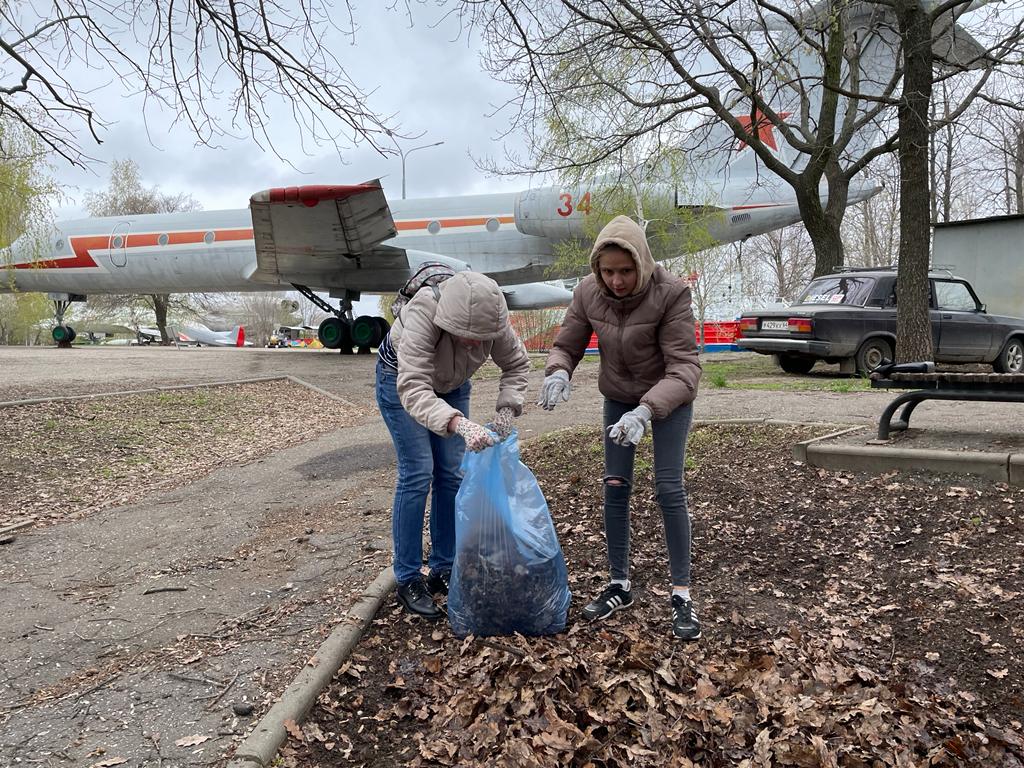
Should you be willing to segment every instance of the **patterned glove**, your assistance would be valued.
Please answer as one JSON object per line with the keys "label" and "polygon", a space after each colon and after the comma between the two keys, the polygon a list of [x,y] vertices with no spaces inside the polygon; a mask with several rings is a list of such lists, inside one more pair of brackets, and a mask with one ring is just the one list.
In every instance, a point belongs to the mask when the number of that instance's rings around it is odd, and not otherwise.
{"label": "patterned glove", "polygon": [[571,392],[571,387],[568,374],[565,370],[559,369],[545,377],[537,405],[541,406],[546,410],[553,410],[558,402],[567,402]]}
{"label": "patterned glove", "polygon": [[624,414],[617,423],[608,428],[608,434],[612,442],[624,447],[637,445],[645,434],[652,417],[652,413],[646,405],[641,404],[636,408]]}
{"label": "patterned glove", "polygon": [[513,429],[514,410],[508,406],[497,409],[495,418],[493,422],[493,431],[498,435],[501,440],[505,440],[511,433]]}
{"label": "patterned glove", "polygon": [[473,452],[479,452],[495,444],[495,437],[482,426],[464,417],[460,419],[455,431],[459,435],[463,437],[465,441],[467,449]]}

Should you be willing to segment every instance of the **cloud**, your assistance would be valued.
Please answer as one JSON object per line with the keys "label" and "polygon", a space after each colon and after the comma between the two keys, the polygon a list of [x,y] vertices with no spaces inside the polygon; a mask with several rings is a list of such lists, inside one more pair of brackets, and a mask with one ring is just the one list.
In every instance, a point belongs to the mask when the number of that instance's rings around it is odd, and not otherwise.
{"label": "cloud", "polygon": [[[406,154],[406,181],[409,197],[427,197],[514,190],[528,186],[526,179],[486,178],[471,158],[502,155],[502,145],[494,140],[503,128],[501,120],[486,115],[510,96],[508,86],[494,81],[480,68],[478,43],[450,17],[439,21],[428,9],[417,9],[413,27],[403,13],[375,7],[356,9],[357,32],[354,45],[339,35],[332,50],[356,83],[371,94],[367,103],[382,114],[395,114],[402,132],[411,137],[401,143],[405,150],[441,140],[445,144]],[[196,137],[185,122],[173,123],[173,114],[162,112],[151,100],[144,123],[142,99],[115,90],[116,81],[92,95],[102,114],[114,116],[101,146],[90,148],[101,163],[88,171],[58,166],[58,179],[67,196],[56,214],[60,219],[84,216],[85,191],[106,187],[108,170],[103,163],[128,158],[137,161],[145,181],[171,193],[189,192],[207,209],[243,208],[253,192],[276,186],[327,183],[353,183],[381,177],[389,198],[401,197],[402,165],[398,157],[383,157],[366,145],[336,153],[331,147],[310,145],[308,135],[295,125],[285,104],[269,105],[273,146],[288,162],[284,161],[239,128],[236,136],[219,138],[217,147],[196,146]],[[212,104],[227,125],[232,121],[228,106]]]}

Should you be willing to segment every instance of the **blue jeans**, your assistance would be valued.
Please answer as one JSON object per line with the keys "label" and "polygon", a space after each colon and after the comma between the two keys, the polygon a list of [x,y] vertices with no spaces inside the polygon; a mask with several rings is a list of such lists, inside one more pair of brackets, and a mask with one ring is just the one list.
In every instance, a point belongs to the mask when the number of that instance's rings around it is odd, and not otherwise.
{"label": "blue jeans", "polygon": [[[462,480],[461,463],[466,447],[461,436],[440,437],[413,419],[401,404],[397,391],[397,371],[378,360],[376,375],[376,396],[379,408],[392,438],[397,457],[397,480],[392,513],[393,567],[397,583],[404,584],[421,577],[422,555],[422,533],[427,495],[431,495],[429,567],[432,573],[451,571],[455,552],[455,499]],[[453,392],[437,395],[468,417],[471,383],[467,381]]]}
{"label": "blue jeans", "polygon": [[[672,585],[677,586],[690,586],[691,533],[686,491],[683,477],[686,447],[692,416],[692,404],[678,406],[664,419],[651,421],[656,493],[662,513],[669,556]],[[605,487],[604,513],[607,550],[612,579],[629,579],[629,558],[630,526],[629,503],[632,488],[635,451],[635,446],[623,447],[611,441],[606,429],[637,405],[606,399],[604,405]],[[609,479],[618,479],[619,483],[609,483]]]}

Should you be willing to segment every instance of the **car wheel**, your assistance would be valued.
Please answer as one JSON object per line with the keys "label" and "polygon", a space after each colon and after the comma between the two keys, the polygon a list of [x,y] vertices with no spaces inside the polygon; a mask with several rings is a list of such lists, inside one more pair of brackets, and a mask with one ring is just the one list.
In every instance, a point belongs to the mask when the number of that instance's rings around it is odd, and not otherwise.
{"label": "car wheel", "polygon": [[1015,337],[1008,340],[1000,352],[998,357],[993,364],[994,370],[1001,373],[1024,373],[1024,340]]}
{"label": "car wheel", "polygon": [[867,340],[861,345],[856,354],[856,366],[859,373],[866,375],[882,364],[883,360],[894,360],[894,352],[890,342],[883,338],[873,338]]}
{"label": "car wheel", "polygon": [[816,361],[812,358],[807,358],[790,355],[778,355],[778,363],[784,372],[792,374],[807,374],[813,367]]}

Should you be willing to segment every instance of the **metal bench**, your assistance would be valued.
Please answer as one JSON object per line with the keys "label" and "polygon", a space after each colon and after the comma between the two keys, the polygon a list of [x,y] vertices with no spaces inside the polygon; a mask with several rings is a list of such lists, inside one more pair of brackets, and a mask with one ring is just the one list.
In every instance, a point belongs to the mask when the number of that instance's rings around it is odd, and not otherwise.
{"label": "metal bench", "polygon": [[[893,372],[883,374],[871,373],[871,387],[879,389],[903,389],[914,390],[898,396],[886,407],[879,421],[877,440],[888,440],[891,431],[902,431],[908,428],[911,415],[918,404],[927,399],[1002,402],[1024,402],[1024,374],[972,373],[908,373]],[[893,421],[893,415],[902,405],[903,409],[897,419]]]}

